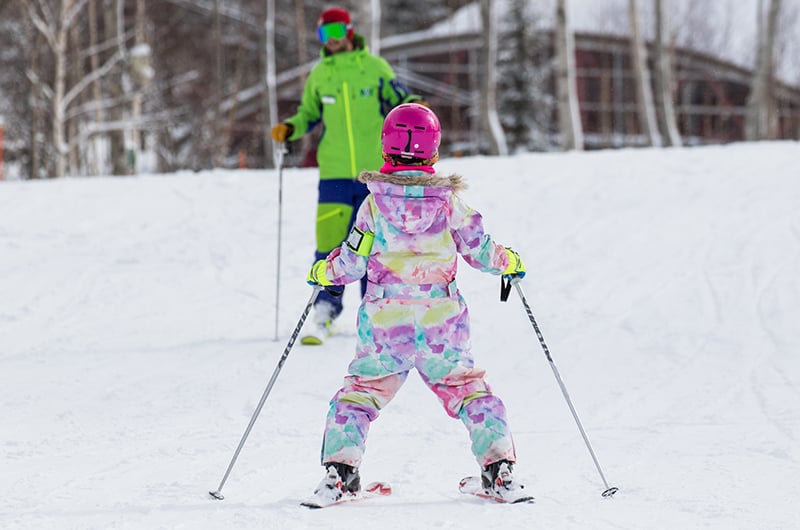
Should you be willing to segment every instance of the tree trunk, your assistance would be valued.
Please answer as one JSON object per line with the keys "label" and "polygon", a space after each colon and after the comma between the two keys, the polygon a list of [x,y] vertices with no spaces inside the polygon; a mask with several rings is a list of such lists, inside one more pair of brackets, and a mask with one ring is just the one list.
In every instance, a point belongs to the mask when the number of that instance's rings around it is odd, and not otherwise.
{"label": "tree trunk", "polygon": [[381,8],[379,0],[363,0],[356,3],[353,21],[354,27],[358,28],[358,33],[364,37],[365,41],[371,52],[376,55],[380,55],[380,28]]}
{"label": "tree trunk", "polygon": [[500,124],[496,106],[497,50],[498,43],[497,38],[497,22],[495,9],[491,0],[481,0],[480,4],[483,32],[482,58],[481,63],[485,69],[482,79],[480,107],[482,136],[488,139],[489,145],[489,154],[504,156],[508,154],[508,149],[504,133]]}
{"label": "tree trunk", "polygon": [[655,54],[654,62],[655,99],[659,128],[665,146],[680,146],[682,143],[676,122],[673,92],[672,69],[670,58],[666,44],[670,29],[668,10],[664,7],[670,0],[655,0],[655,42],[654,50]]}
{"label": "tree trunk", "polygon": [[[80,129],[84,126],[76,116],[67,120],[67,138],[69,147],[68,152],[68,170],[70,174],[74,174],[85,173],[85,160],[81,152],[82,145],[79,140]],[[68,49],[70,54],[69,61],[72,73],[67,79],[71,86],[84,77],[84,73],[83,69],[84,61],[80,60],[80,33],[81,31],[77,25],[73,25],[69,31],[69,45]],[[88,99],[82,94],[76,98],[76,102],[81,102]]]}
{"label": "tree trunk", "polygon": [[555,47],[556,51],[556,77],[559,123],[559,128],[562,138],[562,149],[567,150],[583,150],[584,146],[583,134],[578,102],[576,82],[575,53],[574,36],[569,26],[567,14],[567,0],[557,0],[556,13]]}
{"label": "tree trunk", "polygon": [[66,43],[67,31],[63,24],[66,12],[70,6],[70,0],[64,0],[59,17],[61,23],[55,32],[53,44],[54,62],[55,69],[52,108],[53,115],[52,120],[52,131],[55,161],[55,172],[52,176],[59,178],[64,177],[66,173],[67,151],[65,136],[64,98],[66,82]]}
{"label": "tree trunk", "polygon": [[759,0],[758,4],[757,45],[757,58],[747,104],[747,114],[745,130],[745,138],[749,141],[754,141],[766,139],[773,135],[771,128],[771,116],[773,104],[772,83],[774,75],[774,66],[773,62],[778,18],[781,8],[781,0],[769,0],[768,13],[766,23],[764,19],[763,0]]}
{"label": "tree trunk", "polygon": [[[298,65],[303,66],[309,59],[309,55],[307,45],[307,35],[305,9],[304,2],[298,0],[295,4],[295,32],[297,36],[298,50]],[[307,134],[298,141],[300,146],[297,150],[300,154],[300,160],[304,160],[308,151],[312,148],[312,136]],[[307,75],[302,68],[298,75],[298,93],[302,93],[307,77]]]}
{"label": "tree trunk", "polygon": [[378,55],[380,54],[381,29],[380,25],[381,21],[381,5],[380,0],[371,0],[371,6],[370,13],[371,17],[370,22],[371,32],[370,47],[373,54]]}
{"label": "tree trunk", "polygon": [[[96,0],[89,0],[88,7],[90,48],[92,51],[89,58],[92,71],[97,71],[99,67],[99,60],[97,46],[98,42],[97,13],[97,9]],[[98,138],[93,134],[88,135],[89,147],[89,170],[92,175],[98,175],[100,171],[100,164],[98,150]],[[92,84],[92,94],[95,108],[94,125],[102,124],[103,118],[103,114],[101,106],[101,96],[100,79],[95,79]]]}
{"label": "tree trunk", "polygon": [[[113,175],[128,175],[128,168],[125,144],[124,131],[118,127],[109,132],[109,145]],[[112,75],[112,79],[108,86],[110,99],[119,102],[109,109],[108,116],[111,122],[121,124],[123,120],[123,104],[124,62],[116,67]],[[109,40],[117,42],[117,49],[121,52],[125,50],[124,35],[119,33],[125,29],[117,19],[121,12],[120,3],[124,0],[111,0],[117,4],[117,8],[105,9],[105,27],[109,34]]]}
{"label": "tree trunk", "polygon": [[[277,93],[275,31],[275,6],[276,0],[267,0],[266,11],[265,31],[266,35],[265,44],[266,48],[265,53],[265,87],[267,118],[268,127],[279,122],[277,102]],[[279,154],[270,136],[268,131],[265,137],[265,153],[267,161],[271,157],[273,161],[273,167],[277,167]]]}
{"label": "tree trunk", "polygon": [[220,4],[220,0],[213,0],[213,38],[215,54],[214,61],[212,122],[209,127],[211,136],[209,140],[209,147],[211,155],[211,164],[213,168],[223,167],[224,147],[222,143],[222,109],[224,97],[223,74],[223,49]]}
{"label": "tree trunk", "polygon": [[[32,120],[30,134],[30,142],[31,154],[29,172],[29,178],[37,179],[42,177],[43,153],[42,155],[41,137],[46,136],[43,115],[43,87],[41,81],[36,74],[40,67],[40,56],[39,51],[43,45],[41,33],[31,28],[30,37],[26,40],[32,44],[27,51],[28,61],[28,78],[30,82]],[[30,25],[25,27],[32,28]]]}
{"label": "tree trunk", "polygon": [[217,140],[219,148],[222,150],[219,154],[221,159],[227,153],[231,140],[239,106],[239,99],[245,62],[244,57],[245,51],[245,47],[241,41],[239,41],[234,62],[235,70],[229,92],[230,106],[227,111],[227,115],[222,118],[224,118],[223,127]]}
{"label": "tree trunk", "polygon": [[630,43],[631,47],[632,68],[635,80],[637,99],[637,111],[640,127],[640,132],[644,135],[646,145],[661,147],[661,139],[657,127],[652,89],[647,61],[647,50],[641,34],[638,11],[636,0],[628,0],[631,35]]}
{"label": "tree trunk", "polygon": [[150,59],[150,53],[145,34],[145,15],[146,9],[145,0],[136,0],[134,49],[131,58],[131,71],[134,83],[131,108],[131,157],[132,157],[130,170],[134,174],[138,173],[141,161],[142,141],[142,120],[144,97],[144,91],[152,78]]}

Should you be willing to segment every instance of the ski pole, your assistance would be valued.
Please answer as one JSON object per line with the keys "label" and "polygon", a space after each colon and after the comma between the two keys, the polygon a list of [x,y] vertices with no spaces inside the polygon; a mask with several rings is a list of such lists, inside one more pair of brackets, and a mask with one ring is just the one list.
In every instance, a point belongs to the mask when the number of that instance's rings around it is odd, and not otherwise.
{"label": "ski pole", "polygon": [[278,213],[277,236],[276,294],[275,303],[275,333],[274,340],[278,341],[279,319],[280,282],[281,256],[282,222],[283,168],[284,155],[288,152],[284,142],[277,142],[273,145],[274,159],[278,172]]}
{"label": "ski pole", "polygon": [[547,359],[550,365],[580,432],[606,489],[602,493],[602,497],[611,497],[618,491],[618,487],[610,487],[604,475],[597,458],[583,427],[571,400],[564,383],[555,364],[545,341],[522,289],[519,284],[521,278],[513,278],[511,281],[517,291]]}
{"label": "ski pole", "polygon": [[315,286],[311,296],[306,306],[272,375],[254,412],[233,456],[221,481],[218,488],[214,491],[208,491],[213,498],[220,500],[225,499],[221,491],[230,474],[233,467],[267,398],[270,393],[283,366],[293,346],[312,307],[322,288],[321,286]]}

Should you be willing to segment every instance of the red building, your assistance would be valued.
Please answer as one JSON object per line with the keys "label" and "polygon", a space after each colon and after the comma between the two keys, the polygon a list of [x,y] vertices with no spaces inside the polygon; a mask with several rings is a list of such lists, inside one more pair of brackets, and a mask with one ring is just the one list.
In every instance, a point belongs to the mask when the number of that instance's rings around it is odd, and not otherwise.
{"label": "red building", "polygon": [[[478,90],[482,69],[478,62],[482,36],[476,32],[444,35],[421,32],[383,39],[381,54],[392,64],[399,76],[412,90],[425,96],[439,116],[447,133],[442,148],[446,154],[473,154],[479,152],[480,139],[477,127]],[[643,145],[645,140],[640,130],[628,39],[601,34],[575,33],[578,96],[586,147],[592,149]],[[686,146],[743,141],[746,105],[750,89],[751,72],[721,59],[686,49],[672,49],[675,111],[680,134]],[[772,86],[776,121],[774,139],[800,139],[800,88],[776,81]],[[279,75],[279,104],[282,116],[295,111],[301,91],[298,73],[311,67],[310,63]],[[549,64],[553,57],[553,46],[545,46],[536,52],[538,64]],[[554,108],[550,113],[549,131],[557,131],[557,115]],[[302,156],[306,164],[314,162],[313,152]],[[555,96],[555,87],[551,81],[549,88],[551,95]]]}

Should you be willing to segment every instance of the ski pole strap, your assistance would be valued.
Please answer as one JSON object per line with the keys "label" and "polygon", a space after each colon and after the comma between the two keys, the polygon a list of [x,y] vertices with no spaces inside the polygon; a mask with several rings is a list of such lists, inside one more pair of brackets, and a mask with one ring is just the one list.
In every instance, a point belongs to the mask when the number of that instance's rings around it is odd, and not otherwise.
{"label": "ski pole strap", "polygon": [[512,285],[510,277],[507,280],[506,275],[501,276],[500,301],[503,302],[507,302],[511,291]]}
{"label": "ski pole strap", "polygon": [[336,297],[342,296],[344,291],[344,286],[338,285],[332,285],[328,286],[320,286],[330,295]]}

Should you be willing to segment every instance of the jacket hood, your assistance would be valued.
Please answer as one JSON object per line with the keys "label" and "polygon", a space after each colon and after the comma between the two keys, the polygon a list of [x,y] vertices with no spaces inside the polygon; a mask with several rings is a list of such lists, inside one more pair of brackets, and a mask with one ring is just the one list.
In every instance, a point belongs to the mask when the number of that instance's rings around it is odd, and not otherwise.
{"label": "jacket hood", "polygon": [[379,213],[393,226],[403,232],[410,234],[420,234],[430,229],[435,222],[445,223],[452,195],[456,192],[467,188],[459,175],[444,176],[425,174],[411,176],[381,173],[376,171],[364,171],[359,176],[359,181],[367,185]]}
{"label": "jacket hood", "polygon": [[453,174],[448,176],[444,176],[437,174],[428,174],[416,176],[408,176],[404,175],[383,173],[376,171],[362,171],[358,177],[359,181],[368,185],[371,182],[384,182],[404,186],[414,186],[435,187],[450,188],[454,192],[464,191],[468,187],[460,175]]}

